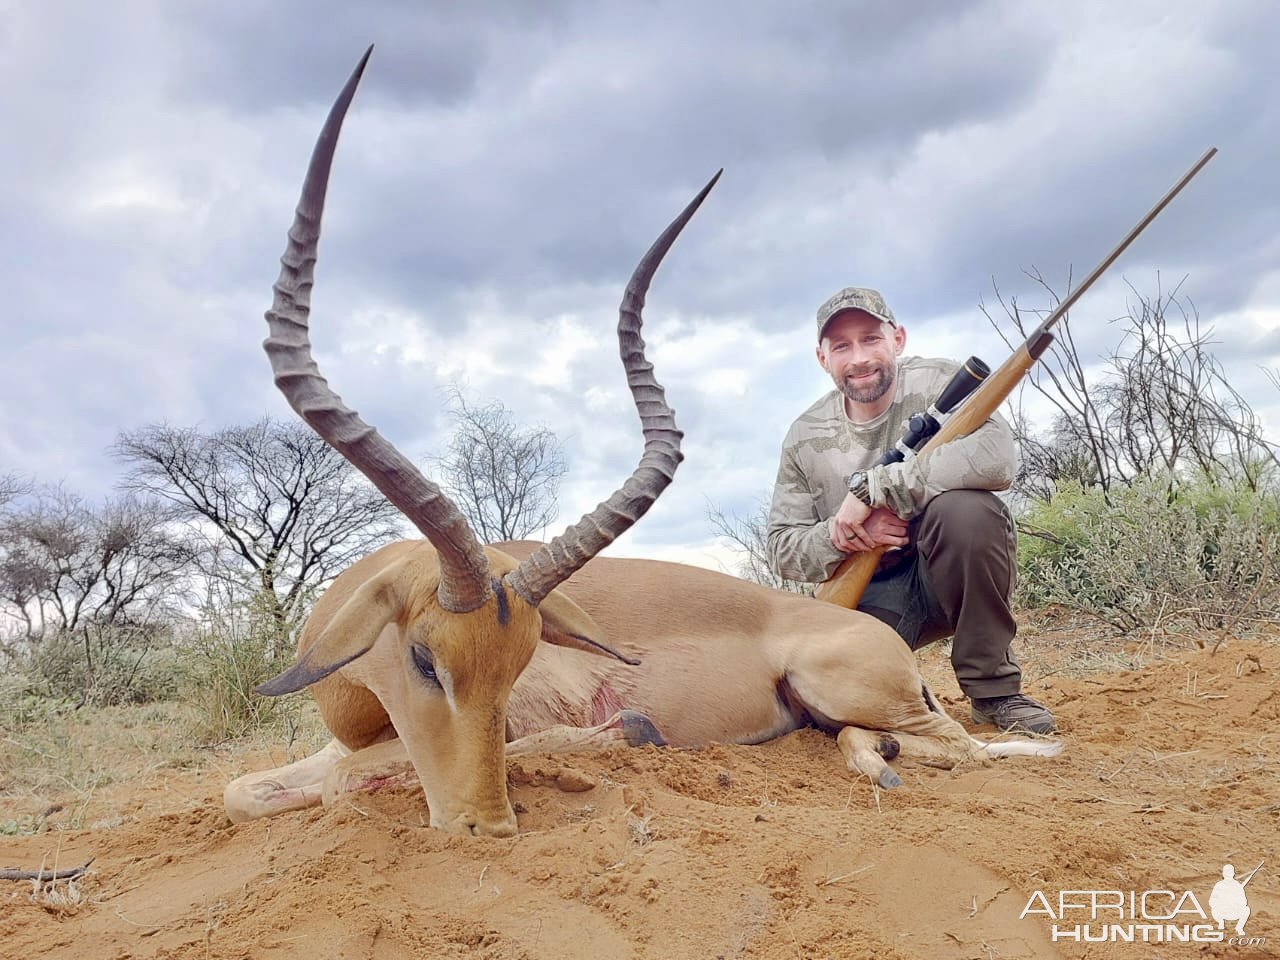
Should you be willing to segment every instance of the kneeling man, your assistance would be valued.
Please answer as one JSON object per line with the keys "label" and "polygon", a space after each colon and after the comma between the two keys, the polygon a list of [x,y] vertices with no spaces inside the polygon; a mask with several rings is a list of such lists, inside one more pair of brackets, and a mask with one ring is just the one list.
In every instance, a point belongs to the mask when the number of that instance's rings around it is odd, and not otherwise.
{"label": "kneeling man", "polygon": [[945,445],[926,459],[875,466],[902,434],[910,417],[927,409],[959,367],[952,361],[903,356],[907,333],[876,290],[851,286],[837,293],[819,308],[817,358],[836,386],[796,419],[785,438],[772,500],[767,536],[770,564],[780,577],[811,582],[825,581],[851,552],[890,546],[858,607],[894,627],[913,650],[943,637],[953,636],[952,663],[961,689],[970,698],[974,722],[989,722],[1004,730],[1048,734],[1057,729],[1048,708],[1021,693],[1021,671],[1009,648],[1017,627],[1010,607],[1016,572],[1016,539],[1010,511],[991,491],[1008,489],[1016,474],[1016,452],[1011,427],[998,414],[968,436]]}

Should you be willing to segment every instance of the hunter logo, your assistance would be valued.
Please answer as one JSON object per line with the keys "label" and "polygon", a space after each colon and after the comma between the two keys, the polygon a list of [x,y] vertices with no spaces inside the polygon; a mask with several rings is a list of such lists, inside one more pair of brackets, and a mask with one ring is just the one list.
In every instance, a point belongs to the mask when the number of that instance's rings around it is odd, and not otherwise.
{"label": "hunter logo", "polygon": [[1052,942],[1071,941],[1079,943],[1225,943],[1231,946],[1258,946],[1266,943],[1266,937],[1246,935],[1245,926],[1251,914],[1245,887],[1264,864],[1260,863],[1242,879],[1236,879],[1234,865],[1226,864],[1208,896],[1206,910],[1201,899],[1191,890],[1154,889],[1141,891],[1063,889],[1054,896],[1039,890],[1033,892],[1020,915],[1021,919],[1038,916],[1052,922],[1051,935]]}
{"label": "hunter logo", "polygon": [[1243,936],[1245,923],[1249,918],[1250,910],[1244,888],[1258,868],[1242,881],[1236,881],[1234,865],[1226,864],[1222,872],[1223,878],[1214,887],[1209,899],[1210,910],[1213,918],[1221,930],[1228,920],[1236,921],[1235,933]]}

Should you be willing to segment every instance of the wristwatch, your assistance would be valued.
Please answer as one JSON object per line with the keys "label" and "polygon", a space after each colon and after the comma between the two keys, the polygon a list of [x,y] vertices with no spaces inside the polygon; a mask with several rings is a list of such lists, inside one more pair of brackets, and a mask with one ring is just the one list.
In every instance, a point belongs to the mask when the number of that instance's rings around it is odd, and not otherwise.
{"label": "wristwatch", "polygon": [[850,476],[848,482],[848,491],[863,502],[869,505],[870,498],[869,481],[868,476],[866,471],[857,471]]}

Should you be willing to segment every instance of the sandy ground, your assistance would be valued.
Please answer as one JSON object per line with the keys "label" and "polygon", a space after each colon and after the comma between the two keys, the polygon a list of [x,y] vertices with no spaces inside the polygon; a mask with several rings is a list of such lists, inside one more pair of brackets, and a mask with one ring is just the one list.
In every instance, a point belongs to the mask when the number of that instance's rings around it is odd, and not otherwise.
{"label": "sandy ground", "polygon": [[[1069,748],[1058,760],[1024,759],[948,771],[901,764],[905,787],[886,793],[846,772],[832,739],[810,729],[762,746],[683,751],[648,748],[566,758],[521,758],[508,764],[521,833],[514,839],[458,838],[427,829],[421,793],[403,789],[356,795],[335,806],[232,827],[220,807],[225,770],[161,770],[94,800],[115,807],[115,817],[89,831],[48,828],[36,836],[0,837],[0,868],[93,864],[83,879],[36,888],[32,882],[0,882],[0,956],[7,958],[547,958],[959,958],[1068,957],[1164,958],[1280,956],[1280,644],[1230,639],[1218,649],[1169,649],[1137,670],[1070,677],[1077,653],[1040,661],[1030,690],[1052,704]],[[1082,944],[1052,937],[1062,891],[1170,891],[1147,900],[1154,915],[1181,901],[1177,924],[1198,924],[1225,863],[1244,874],[1266,861],[1247,886],[1250,944],[1149,942]],[[953,715],[969,719],[942,653],[934,651],[921,664]],[[594,787],[571,793],[542,783],[565,768],[583,774]],[[1106,924],[1134,929],[1126,908],[1101,912],[1090,931],[1115,937]],[[233,773],[282,761],[262,754],[236,757]],[[1060,933],[1090,919],[1083,908],[1059,923]]]}

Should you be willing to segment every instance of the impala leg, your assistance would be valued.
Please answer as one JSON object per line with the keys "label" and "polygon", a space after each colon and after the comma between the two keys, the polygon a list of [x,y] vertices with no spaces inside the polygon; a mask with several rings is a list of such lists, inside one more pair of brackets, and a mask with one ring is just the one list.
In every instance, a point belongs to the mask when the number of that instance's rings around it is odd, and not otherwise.
{"label": "impala leg", "polygon": [[928,714],[913,718],[892,731],[892,737],[900,744],[900,757],[914,760],[929,766],[950,769],[966,762],[985,763],[990,757],[980,749],[984,746],[982,742],[969,737],[963,726],[946,714]]}
{"label": "impala leg", "polygon": [[905,733],[898,729],[888,733],[849,726],[841,728],[836,740],[850,770],[865,774],[884,788],[898,787],[902,781],[884,761],[897,757],[914,760],[927,765],[950,769],[965,761],[986,762],[989,755],[978,748],[986,746],[979,741],[972,741],[973,746],[968,746],[959,737],[968,738],[960,724],[944,716],[934,715],[939,722],[930,724],[925,717],[919,726],[934,728],[935,733],[926,729],[920,734]]}
{"label": "impala leg", "polygon": [[893,631],[878,624],[864,626],[855,639],[838,635],[805,645],[794,652],[785,674],[787,690],[821,726],[838,731],[837,741],[850,769],[865,774],[885,788],[901,782],[884,761],[895,757],[887,741],[896,742],[896,756],[947,769],[975,756],[974,744],[962,726],[944,713],[931,711],[923,683],[910,652]]}
{"label": "impala leg", "polygon": [[340,760],[327,773],[321,787],[322,802],[327,808],[344,794],[363,791],[369,792],[391,786],[404,787],[418,784],[418,778],[403,742],[397,737],[353,752]]}
{"label": "impala leg", "polygon": [[616,745],[638,746],[648,744],[663,746],[666,742],[660,731],[645,715],[633,710],[621,710],[603,723],[593,727],[554,726],[507,743],[507,756],[536,753],[597,752]]}
{"label": "impala leg", "polygon": [[349,750],[335,739],[315,754],[281,768],[244,775],[231,782],[224,790],[224,807],[231,822],[238,823],[317,805],[321,799],[321,784],[332,767],[348,754]]}
{"label": "impala leg", "polygon": [[901,777],[886,764],[886,759],[892,759],[899,753],[896,739],[885,734],[846,725],[837,736],[837,742],[849,770],[863,774],[886,790],[902,785]]}
{"label": "impala leg", "polygon": [[[646,716],[636,711],[622,710],[600,725],[585,728],[562,725],[554,726],[507,743],[506,755],[510,757],[538,753],[598,752],[616,745],[636,746],[645,744],[666,745],[662,735]],[[342,795],[353,792],[378,790],[388,786],[407,787],[418,783],[418,778],[402,741],[396,738],[350,753],[333,763],[317,788],[325,806],[330,806]]]}

